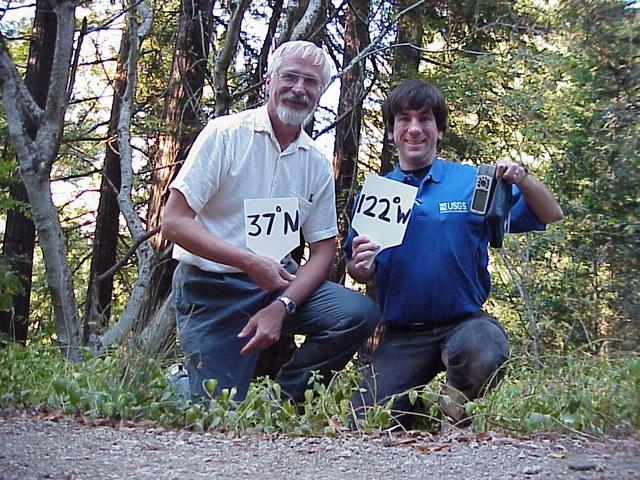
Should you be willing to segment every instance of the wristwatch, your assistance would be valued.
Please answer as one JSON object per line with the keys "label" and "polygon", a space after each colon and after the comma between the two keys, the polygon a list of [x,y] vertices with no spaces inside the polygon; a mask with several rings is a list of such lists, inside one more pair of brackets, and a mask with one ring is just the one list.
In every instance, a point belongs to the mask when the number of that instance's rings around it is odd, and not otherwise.
{"label": "wristwatch", "polygon": [[286,316],[288,317],[294,313],[296,309],[296,305],[294,301],[290,298],[286,296],[282,295],[277,298],[277,299],[283,303],[285,307]]}

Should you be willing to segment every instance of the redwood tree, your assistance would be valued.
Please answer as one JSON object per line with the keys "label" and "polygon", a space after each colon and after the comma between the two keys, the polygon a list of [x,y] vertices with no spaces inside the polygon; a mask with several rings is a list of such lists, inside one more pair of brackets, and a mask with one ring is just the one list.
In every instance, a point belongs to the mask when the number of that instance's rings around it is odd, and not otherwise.
{"label": "redwood tree", "polygon": [[[353,191],[357,173],[357,165],[362,119],[362,104],[365,93],[364,89],[365,81],[364,58],[361,62],[354,64],[350,70],[341,77],[341,86],[335,137],[333,164],[334,172],[336,177],[335,186],[337,201],[339,236],[339,242],[346,237],[349,227],[350,212],[354,191]],[[369,5],[368,0],[355,0],[347,6],[342,22],[344,29],[344,43],[343,66],[348,65],[369,43],[368,25]],[[345,264],[344,256],[339,253],[332,272],[332,280],[340,283],[344,282]]]}

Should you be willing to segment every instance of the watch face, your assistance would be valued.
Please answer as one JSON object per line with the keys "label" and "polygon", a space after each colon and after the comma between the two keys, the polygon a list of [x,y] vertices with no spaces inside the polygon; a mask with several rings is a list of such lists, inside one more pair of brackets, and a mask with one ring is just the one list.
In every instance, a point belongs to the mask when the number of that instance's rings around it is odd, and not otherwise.
{"label": "watch face", "polygon": [[294,313],[295,309],[294,305],[291,302],[286,305],[287,312],[290,314]]}
{"label": "watch face", "polygon": [[284,304],[287,314],[290,315],[295,312],[296,306],[293,300],[285,296],[282,296],[277,299],[279,300]]}

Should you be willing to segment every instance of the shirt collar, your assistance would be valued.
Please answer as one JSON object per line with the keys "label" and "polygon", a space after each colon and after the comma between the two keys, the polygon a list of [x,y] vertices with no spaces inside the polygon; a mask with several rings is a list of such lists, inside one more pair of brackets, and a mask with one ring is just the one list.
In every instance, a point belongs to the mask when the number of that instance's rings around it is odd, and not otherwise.
{"label": "shirt collar", "polygon": [[[254,130],[257,132],[265,132],[270,136],[273,141],[277,143],[277,141],[271,121],[268,114],[267,106],[266,104],[257,108],[254,123]],[[313,141],[305,131],[302,128],[300,134],[293,144],[291,144],[286,150],[300,148],[304,150],[309,150],[312,146]]]}
{"label": "shirt collar", "polygon": [[[435,183],[440,183],[444,175],[445,171],[445,165],[443,161],[437,157],[434,157],[433,163],[429,172],[423,180],[423,183],[429,180],[433,181]],[[411,174],[406,174],[401,170],[399,166],[395,166],[397,167],[389,174],[389,178],[402,182],[406,179],[411,177]]]}

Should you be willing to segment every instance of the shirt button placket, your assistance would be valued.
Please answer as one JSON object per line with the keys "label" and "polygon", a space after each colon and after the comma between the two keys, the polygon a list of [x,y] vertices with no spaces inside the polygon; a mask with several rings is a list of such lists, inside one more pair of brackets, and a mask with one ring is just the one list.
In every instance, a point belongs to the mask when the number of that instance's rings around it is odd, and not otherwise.
{"label": "shirt button placket", "polygon": [[282,152],[279,152],[278,156],[277,156],[270,188],[269,197],[272,198],[274,197],[274,192],[276,191],[278,179],[278,171],[280,167],[282,155]]}

